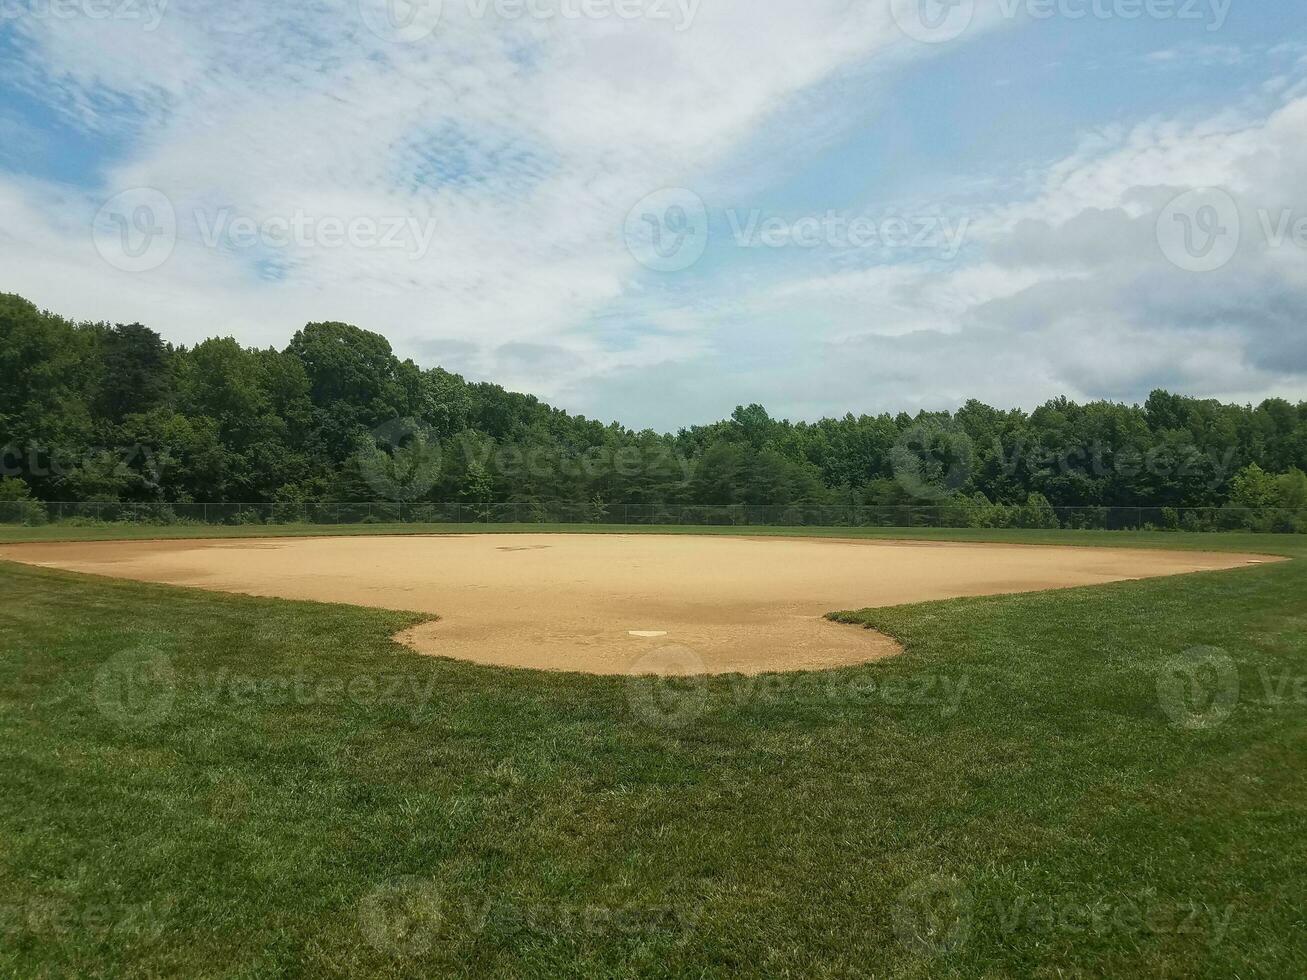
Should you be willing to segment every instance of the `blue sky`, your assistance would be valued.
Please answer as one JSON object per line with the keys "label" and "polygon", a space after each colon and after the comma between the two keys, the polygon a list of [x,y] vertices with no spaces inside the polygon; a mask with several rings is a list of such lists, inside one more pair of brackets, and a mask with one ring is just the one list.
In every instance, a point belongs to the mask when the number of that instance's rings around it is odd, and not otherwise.
{"label": "blue sky", "polygon": [[598,0],[583,9],[579,0],[448,0],[386,10],[386,0],[319,0],[292,8],[237,0],[220,6],[186,0],[85,0],[54,15],[45,0],[9,0],[0,16],[0,286],[72,317],[143,321],[180,343],[218,334],[280,347],[308,319],[344,319],[387,335],[401,355],[530,392],[591,416],[664,429],[725,416],[737,403],[760,402],[784,417],[954,407],[967,397],[1029,408],[1052,396],[1140,400],[1155,386],[1238,400],[1307,396],[1305,309],[1307,221],[1307,39],[1300,5],[1286,0],[892,0]]}

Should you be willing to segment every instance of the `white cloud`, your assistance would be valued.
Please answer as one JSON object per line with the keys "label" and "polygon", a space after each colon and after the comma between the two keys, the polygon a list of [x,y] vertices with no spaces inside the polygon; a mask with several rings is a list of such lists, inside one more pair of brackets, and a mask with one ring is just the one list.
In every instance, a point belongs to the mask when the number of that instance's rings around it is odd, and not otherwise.
{"label": "white cloud", "polygon": [[[147,321],[180,342],[229,331],[248,342],[277,342],[310,317],[343,319],[383,332],[407,353],[431,341],[471,341],[463,360],[473,370],[510,367],[504,382],[556,394],[568,378],[626,363],[576,328],[631,292],[639,270],[620,237],[626,211],[653,189],[699,181],[793,97],[851,63],[907,45],[879,4],[726,0],[699,4],[687,30],[659,21],[531,19],[476,18],[474,0],[446,0],[438,29],[416,44],[390,43],[370,31],[352,0],[332,0],[293,9],[251,0],[219,4],[172,0],[154,32],[137,23],[81,19],[22,22],[29,57],[7,70],[87,130],[124,137],[123,154],[103,172],[103,187],[86,192],[9,177],[0,180],[8,236],[0,239],[6,286],[73,316]],[[436,228],[434,242],[422,257],[362,248],[215,249],[204,247],[202,230],[230,217],[288,219],[296,216],[411,216]],[[133,186],[159,188],[177,207],[180,241],[164,267],[131,276],[99,262],[86,229],[104,198]],[[533,372],[493,351],[520,343],[564,345],[577,360],[576,372]],[[703,347],[698,339],[638,343],[639,357],[683,358]]]}
{"label": "white cloud", "polygon": [[[1069,156],[1046,167],[1030,195],[981,205],[972,216],[968,250],[955,262],[911,261],[826,271],[771,282],[733,300],[756,327],[759,346],[782,346],[787,333],[796,343],[774,364],[745,364],[742,401],[759,392],[781,413],[803,416],[854,410],[951,407],[970,397],[1029,408],[1050,397],[1141,399],[1157,385],[1206,396],[1254,401],[1271,394],[1307,396],[1307,248],[1267,238],[1265,223],[1286,232],[1307,225],[1307,204],[1299,192],[1307,183],[1307,97],[1282,102],[1256,116],[1223,112],[1187,125],[1164,119],[1089,135]],[[1166,206],[1188,188],[1224,187],[1238,203],[1242,233],[1230,264],[1213,272],[1197,273],[1175,266],[1162,247],[1157,231]],[[686,412],[718,413],[731,406],[704,400]]]}
{"label": "white cloud", "polygon": [[[937,52],[901,36],[883,4],[824,0],[702,0],[687,31],[665,22],[475,19],[466,0],[446,0],[440,26],[420,43],[391,44],[370,31],[352,0],[322,0],[288,7],[255,0],[172,0],[154,32],[137,23],[78,20],[19,23],[25,56],[0,68],[7,79],[55,105],[69,122],[116,144],[94,190],[12,175],[0,177],[0,261],[8,288],[71,316],[143,321],[182,343],[229,332],[248,343],[281,343],[305,320],[343,319],[388,335],[402,353],[432,359],[590,411],[664,424],[707,418],[742,400],[780,400],[776,410],[796,414],[948,404],[974,394],[1005,405],[1061,395],[1134,397],[1155,382],[1228,397],[1304,391],[1307,347],[1286,325],[1307,296],[1303,254],[1250,238],[1228,269],[1199,278],[1168,265],[1153,229],[1164,204],[1186,187],[1226,186],[1250,212],[1296,200],[1307,176],[1307,62],[1268,81],[1257,97],[1201,119],[1153,119],[1091,131],[1063,159],[1014,176],[962,173],[936,208],[969,216],[968,246],[955,261],[859,259],[764,270],[736,266],[717,275],[649,280],[620,238],[627,210],[653,189],[684,185],[731,203],[782,174],[860,111],[848,82]],[[436,232],[423,254],[359,247],[209,248],[200,230],[222,215],[264,220],[297,216],[411,218]],[[150,273],[124,274],[100,259],[89,232],[92,216],[111,193],[137,186],[159,187],[176,204],[181,235],[171,261]],[[1228,61],[1234,54],[1213,48],[1204,57]]]}

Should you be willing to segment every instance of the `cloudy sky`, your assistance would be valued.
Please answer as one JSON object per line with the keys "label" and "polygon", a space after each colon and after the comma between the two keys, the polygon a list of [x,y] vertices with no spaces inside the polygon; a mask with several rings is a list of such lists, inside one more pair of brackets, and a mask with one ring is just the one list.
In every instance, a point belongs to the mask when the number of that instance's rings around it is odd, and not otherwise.
{"label": "cloudy sky", "polygon": [[0,0],[0,286],[70,317],[144,322],[179,344],[218,334],[280,347],[308,320],[344,320],[387,335],[400,355],[537,394],[574,412],[664,429],[720,417],[754,400],[787,417],[953,407],[969,397],[1029,408],[1054,395],[1139,401],[1154,387],[1243,401],[1307,395],[1307,39],[1301,0],[424,0],[222,0]]}

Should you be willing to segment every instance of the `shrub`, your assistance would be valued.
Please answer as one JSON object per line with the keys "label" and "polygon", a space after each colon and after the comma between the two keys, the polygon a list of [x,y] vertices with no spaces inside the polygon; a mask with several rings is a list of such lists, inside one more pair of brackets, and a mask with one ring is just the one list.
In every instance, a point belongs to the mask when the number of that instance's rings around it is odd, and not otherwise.
{"label": "shrub", "polygon": [[1026,528],[1047,529],[1055,529],[1060,526],[1056,513],[1047,499],[1043,494],[1035,492],[1029,495],[1026,502],[1020,509],[1019,526]]}
{"label": "shrub", "polygon": [[48,523],[48,512],[44,503],[34,498],[27,483],[23,479],[16,477],[0,478],[0,522],[24,524],[31,526],[42,525]]}

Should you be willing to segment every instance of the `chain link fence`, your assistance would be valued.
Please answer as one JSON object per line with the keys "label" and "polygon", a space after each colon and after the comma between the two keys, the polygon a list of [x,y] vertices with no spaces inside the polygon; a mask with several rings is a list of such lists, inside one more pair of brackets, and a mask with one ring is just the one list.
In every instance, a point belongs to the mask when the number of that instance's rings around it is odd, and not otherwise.
{"label": "chain link fence", "polygon": [[1135,507],[1032,507],[1025,505],[976,505],[968,501],[930,505],[745,505],[621,504],[552,502],[474,503],[307,502],[303,503],[168,503],[0,501],[0,524],[25,525],[63,524],[68,526],[110,524],[222,526],[301,525],[305,526],[455,524],[596,524],[619,525],[926,528],[997,527],[1121,530],[1259,531],[1287,534],[1307,530],[1307,518],[1288,511],[1235,508]]}

